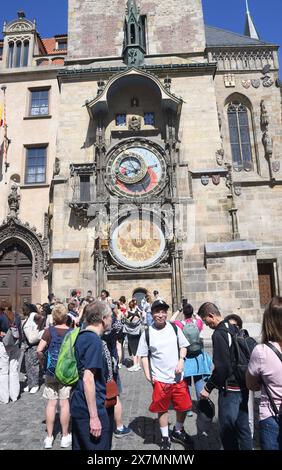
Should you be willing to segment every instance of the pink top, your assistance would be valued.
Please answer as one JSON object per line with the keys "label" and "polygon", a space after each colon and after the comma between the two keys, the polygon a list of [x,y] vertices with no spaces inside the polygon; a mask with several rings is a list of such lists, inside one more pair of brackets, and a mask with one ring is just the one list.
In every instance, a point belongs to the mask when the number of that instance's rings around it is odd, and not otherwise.
{"label": "pink top", "polygon": [[[189,323],[196,322],[196,324],[200,332],[201,332],[203,328],[203,324],[202,320],[197,318],[198,319],[189,319],[183,320],[184,322]],[[182,331],[184,327],[184,325],[181,321],[177,320],[175,320],[174,322]]]}
{"label": "pink top", "polygon": [[[261,375],[269,389],[278,409],[282,415],[282,363],[275,353],[270,348],[264,344],[259,344],[254,349],[251,356],[248,368],[249,373],[253,376],[259,378]],[[260,421],[268,418],[274,414],[263,386],[262,385],[260,405],[259,409]],[[282,352],[279,344],[275,342],[270,342],[281,352]]]}

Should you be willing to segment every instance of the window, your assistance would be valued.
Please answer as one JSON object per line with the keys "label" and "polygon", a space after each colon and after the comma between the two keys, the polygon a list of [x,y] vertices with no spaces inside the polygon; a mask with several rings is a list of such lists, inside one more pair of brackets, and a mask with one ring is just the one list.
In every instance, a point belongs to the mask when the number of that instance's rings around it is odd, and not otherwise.
{"label": "window", "polygon": [[275,283],[274,266],[274,262],[262,262],[258,264],[259,289],[260,297],[260,301],[261,307],[265,307],[271,299],[275,294]]}
{"label": "window", "polygon": [[67,50],[67,40],[64,39],[64,40],[57,41],[57,50]]}
{"label": "window", "polygon": [[116,126],[126,126],[126,114],[117,114],[116,117]]}
{"label": "window", "polygon": [[46,146],[34,147],[27,148],[26,163],[26,167],[25,182],[26,184],[45,183],[46,179]]}
{"label": "window", "polygon": [[246,106],[239,102],[231,102],[228,107],[228,118],[231,148],[233,164],[235,170],[239,171],[243,169],[247,171],[253,170],[252,151],[250,138],[250,134],[248,110]]}
{"label": "window", "polygon": [[28,64],[29,47],[29,41],[25,41],[24,44],[23,61],[23,66],[27,66]]}
{"label": "window", "polygon": [[155,116],[153,112],[145,112],[144,115],[144,123],[145,125],[149,125],[154,126],[155,124]]}
{"label": "window", "polygon": [[12,68],[13,66],[14,49],[14,43],[12,42],[10,43],[9,44],[8,61],[8,68]]}
{"label": "window", "polygon": [[80,175],[80,202],[88,202],[91,200],[90,185],[90,175]]}
{"label": "window", "polygon": [[31,97],[30,112],[30,116],[35,116],[48,115],[49,111],[49,89],[44,89],[38,90],[40,89],[36,90],[31,90]]}
{"label": "window", "polygon": [[9,45],[7,64],[7,67],[10,68],[15,67],[20,68],[18,67],[28,66],[29,52],[29,42],[30,41],[26,40],[24,42],[20,41],[14,42],[10,42]]}
{"label": "window", "polygon": [[0,58],[3,54],[3,47],[4,46],[0,45]]}

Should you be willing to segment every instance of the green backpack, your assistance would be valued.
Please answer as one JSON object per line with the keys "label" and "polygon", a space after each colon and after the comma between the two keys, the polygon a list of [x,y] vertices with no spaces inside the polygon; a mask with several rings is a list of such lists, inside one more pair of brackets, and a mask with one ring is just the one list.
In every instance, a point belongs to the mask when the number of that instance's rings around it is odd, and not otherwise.
{"label": "green backpack", "polygon": [[69,386],[74,384],[78,381],[79,377],[79,372],[77,368],[77,365],[74,348],[76,340],[81,329],[80,328],[76,328],[70,332],[66,334],[61,345],[55,370],[55,375],[58,381],[64,385]]}

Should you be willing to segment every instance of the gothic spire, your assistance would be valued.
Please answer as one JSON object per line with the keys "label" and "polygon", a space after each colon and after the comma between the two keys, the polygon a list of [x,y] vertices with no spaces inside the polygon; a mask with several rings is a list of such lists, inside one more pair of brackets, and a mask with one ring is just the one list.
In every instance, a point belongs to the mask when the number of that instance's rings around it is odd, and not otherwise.
{"label": "gothic spire", "polygon": [[141,16],[139,8],[137,7],[136,0],[128,0],[127,3],[125,19],[124,30],[124,41],[123,52],[124,60],[127,65],[133,65],[137,66],[142,64],[144,61],[144,56],[146,48],[145,25]]}
{"label": "gothic spire", "polygon": [[250,13],[249,7],[248,0],[246,0],[246,16],[245,29],[244,34],[249,37],[255,39],[260,39],[259,35],[254,24],[252,17]]}

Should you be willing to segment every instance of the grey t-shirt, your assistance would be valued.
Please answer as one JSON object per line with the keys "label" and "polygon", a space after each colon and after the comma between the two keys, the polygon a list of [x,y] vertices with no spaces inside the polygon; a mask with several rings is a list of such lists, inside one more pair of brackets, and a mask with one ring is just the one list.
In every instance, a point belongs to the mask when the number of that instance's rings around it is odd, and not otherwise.
{"label": "grey t-shirt", "polygon": [[[149,327],[149,331],[151,358],[150,358],[152,374],[152,378],[163,383],[174,383],[178,382],[182,379],[183,375],[182,373],[181,377],[175,375],[175,369],[179,360],[177,342],[177,338],[173,326],[169,323],[162,329],[157,329],[154,325]],[[148,356],[148,348],[144,331],[140,339],[137,352],[137,356],[146,357]],[[179,348],[188,347],[189,343],[180,329],[177,327],[178,338],[179,344]]]}

